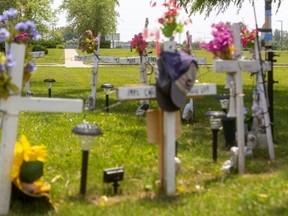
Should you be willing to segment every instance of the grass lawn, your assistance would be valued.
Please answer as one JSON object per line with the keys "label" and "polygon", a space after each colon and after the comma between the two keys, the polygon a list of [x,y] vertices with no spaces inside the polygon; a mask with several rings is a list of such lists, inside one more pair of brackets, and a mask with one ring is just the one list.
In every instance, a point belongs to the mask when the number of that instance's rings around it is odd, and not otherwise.
{"label": "grass lawn", "polygon": [[[55,211],[46,211],[41,207],[30,203],[26,205],[13,201],[9,215],[57,215],[114,216],[139,215],[143,216],[166,215],[188,216],[195,215],[252,215],[288,215],[288,134],[286,130],[288,112],[287,99],[288,67],[274,67],[274,80],[280,82],[274,86],[274,123],[275,161],[269,161],[268,149],[256,149],[252,157],[246,158],[246,171],[244,175],[222,173],[220,169],[225,160],[230,159],[230,153],[224,147],[223,131],[219,132],[218,160],[215,164],[212,159],[212,136],[208,120],[204,115],[207,110],[221,110],[219,101],[213,96],[195,99],[195,114],[197,123],[189,124],[182,124],[182,136],[178,140],[178,156],[182,163],[181,169],[177,177],[177,193],[175,197],[165,197],[157,194],[158,164],[158,151],[157,144],[147,144],[147,138],[145,117],[135,115],[138,105],[138,101],[123,101],[118,103],[114,94],[110,94],[110,104],[114,105],[107,114],[102,111],[105,105],[105,96],[103,90],[99,87],[103,83],[112,83],[116,88],[128,84],[134,84],[139,83],[139,66],[100,66],[98,78],[96,109],[91,111],[84,111],[80,114],[24,112],[20,114],[18,134],[25,134],[31,144],[45,144],[48,151],[48,161],[45,165],[45,180],[50,183],[52,187],[50,197],[56,209]],[[59,98],[79,98],[83,99],[91,93],[90,78],[92,69],[86,68],[39,67],[31,79],[31,90],[36,97],[47,97],[47,87],[43,80],[52,77],[57,81],[53,85],[52,96]],[[96,137],[89,155],[87,190],[85,198],[79,196],[81,161],[81,151],[79,145],[79,138],[70,132],[75,126],[84,122],[96,124],[103,131],[103,135]],[[112,185],[103,183],[103,170],[107,168],[121,166],[125,167],[124,181],[120,183],[120,192],[117,196],[112,196]],[[199,70],[199,83],[217,83],[217,93],[229,93],[224,89],[225,81],[225,74],[215,74],[211,68],[201,66]],[[252,106],[252,92],[255,87],[255,77],[251,77],[249,73],[243,73],[244,104],[247,108]],[[151,109],[157,109],[157,101],[151,101]],[[104,53],[100,55],[116,56],[117,54]],[[105,196],[109,199],[103,203],[101,196]],[[57,50],[57,56],[62,56],[61,50]],[[287,54],[280,57],[287,59]],[[204,54],[198,57],[209,57]]]}

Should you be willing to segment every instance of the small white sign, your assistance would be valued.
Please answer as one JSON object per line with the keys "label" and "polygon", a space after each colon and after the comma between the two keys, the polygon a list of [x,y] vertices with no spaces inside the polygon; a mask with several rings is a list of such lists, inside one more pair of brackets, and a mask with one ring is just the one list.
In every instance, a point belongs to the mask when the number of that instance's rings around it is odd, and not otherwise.
{"label": "small white sign", "polygon": [[121,64],[139,64],[140,62],[140,57],[129,57],[125,58],[119,58],[119,59],[118,63]]}
{"label": "small white sign", "polygon": [[146,85],[148,86],[142,85],[134,85],[136,86],[132,86],[120,87],[116,89],[116,95],[118,100],[131,100],[148,99],[155,99],[156,97],[156,90],[155,86],[151,85]]}
{"label": "small white sign", "polygon": [[92,62],[96,61],[97,57],[96,59],[96,56],[75,56],[75,61],[85,61]]}
{"label": "small white sign", "polygon": [[96,61],[106,63],[118,63],[119,59],[119,58],[114,57],[110,56],[99,56],[98,58],[95,56],[75,56],[75,61],[81,61],[94,62]]}
{"label": "small white sign", "polygon": [[105,40],[110,41],[116,40],[119,41],[120,39],[120,33],[116,33],[114,34],[106,35],[105,38]]}

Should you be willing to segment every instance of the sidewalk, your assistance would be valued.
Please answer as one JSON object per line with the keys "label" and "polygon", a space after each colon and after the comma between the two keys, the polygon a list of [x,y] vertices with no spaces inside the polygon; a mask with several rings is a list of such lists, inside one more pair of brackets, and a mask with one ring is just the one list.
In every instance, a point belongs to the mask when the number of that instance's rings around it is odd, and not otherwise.
{"label": "sidewalk", "polygon": [[74,60],[76,55],[78,55],[78,54],[75,49],[65,49],[65,67],[70,68],[89,68],[93,67],[90,65],[86,65],[82,63],[84,62],[80,61],[76,61]]}

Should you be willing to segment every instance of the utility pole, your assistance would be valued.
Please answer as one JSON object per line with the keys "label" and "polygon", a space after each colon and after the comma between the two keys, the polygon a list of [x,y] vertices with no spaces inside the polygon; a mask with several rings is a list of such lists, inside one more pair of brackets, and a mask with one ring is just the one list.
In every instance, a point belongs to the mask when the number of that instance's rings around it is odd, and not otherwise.
{"label": "utility pole", "polygon": [[272,47],[272,19],[272,0],[265,0],[265,22],[263,32],[265,32],[264,40],[265,42],[265,59],[266,61],[270,61],[271,65],[271,69],[269,72],[268,70],[267,87],[268,103],[270,119],[271,123],[272,136],[273,136],[273,132],[274,114],[274,102],[273,87],[274,83],[278,83],[273,79],[273,62],[277,62],[273,58],[277,55],[273,52]]}

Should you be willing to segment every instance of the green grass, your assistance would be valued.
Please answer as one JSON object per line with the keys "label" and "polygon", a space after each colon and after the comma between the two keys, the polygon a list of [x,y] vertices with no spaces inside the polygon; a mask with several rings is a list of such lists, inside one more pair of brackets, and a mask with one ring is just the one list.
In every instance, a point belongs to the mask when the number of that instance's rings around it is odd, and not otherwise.
{"label": "green grass", "polygon": [[50,63],[57,64],[64,64],[65,62],[65,56],[64,49],[48,49],[48,54],[43,57],[38,58],[34,58],[35,63],[38,64],[52,64]]}
{"label": "green grass", "polygon": [[[13,200],[9,215],[90,215],[124,215],[152,215],[188,215],[233,215],[288,215],[288,188],[288,134],[286,130],[288,112],[287,99],[288,68],[278,67],[274,71],[274,80],[279,81],[274,87],[274,113],[275,161],[270,161],[267,150],[254,150],[254,156],[246,159],[246,171],[244,175],[233,174],[227,175],[219,171],[224,161],[230,158],[230,154],[224,147],[223,131],[219,133],[218,161],[214,164],[211,153],[212,136],[208,120],[204,115],[207,110],[220,110],[220,102],[213,96],[203,97],[195,100],[195,114],[197,123],[189,124],[182,124],[182,136],[178,140],[178,156],[182,162],[181,170],[177,177],[177,193],[175,197],[165,197],[157,194],[158,164],[158,149],[156,144],[148,144],[146,140],[146,126],[145,117],[134,115],[138,105],[138,101],[123,101],[118,104],[114,93],[110,95],[110,104],[114,105],[107,114],[102,111],[105,104],[105,95],[100,87],[101,83],[112,83],[116,88],[128,84],[139,83],[139,66],[107,66],[99,68],[96,109],[78,114],[64,113],[48,113],[24,112],[20,114],[18,134],[25,134],[32,144],[45,144],[48,151],[48,161],[45,165],[45,180],[53,186],[49,196],[56,207],[56,211],[47,211],[43,208],[32,204],[22,204]],[[79,98],[83,99],[91,93],[90,79],[91,69],[78,69],[59,67],[39,67],[33,76],[31,82],[31,91],[38,97],[48,97],[47,87],[43,80],[47,78],[54,78],[57,82],[53,84],[52,97],[71,98]],[[95,124],[103,131],[103,135],[96,137],[89,155],[89,161],[86,198],[82,198],[79,194],[81,161],[81,152],[78,138],[70,131],[76,126],[84,121]],[[103,183],[103,170],[108,167],[124,166],[125,170],[124,181],[120,183],[120,193],[114,197],[111,192],[112,186]],[[199,82],[217,83],[217,93],[228,93],[224,88],[225,80],[225,74],[214,74],[211,68],[205,67],[200,67],[199,74]],[[251,108],[252,100],[252,91],[255,86],[254,78],[247,73],[243,73],[243,82],[245,106]],[[109,198],[104,207],[99,205],[100,199],[104,195]],[[151,101],[151,109],[157,109],[157,101]],[[146,185],[152,186],[151,190],[145,190]]]}

